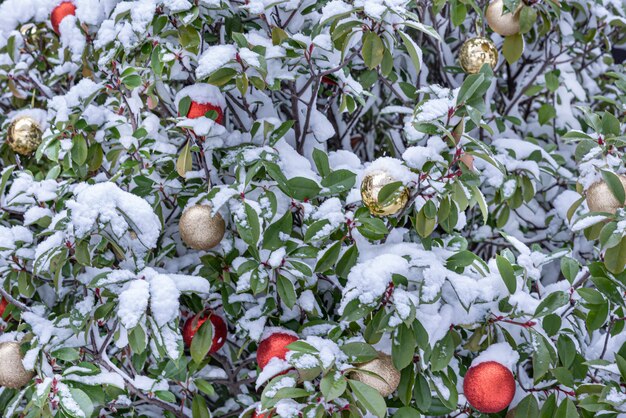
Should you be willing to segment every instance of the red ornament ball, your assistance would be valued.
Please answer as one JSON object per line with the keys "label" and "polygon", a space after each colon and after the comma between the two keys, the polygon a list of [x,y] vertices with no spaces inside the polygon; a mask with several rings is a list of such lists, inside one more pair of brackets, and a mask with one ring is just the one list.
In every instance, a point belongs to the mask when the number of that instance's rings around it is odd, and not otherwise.
{"label": "red ornament ball", "polygon": [[202,325],[202,324],[208,320],[211,322],[213,329],[212,342],[208,353],[215,353],[225,344],[227,337],[227,327],[225,321],[218,315],[212,313],[208,315],[199,317],[194,327],[194,321],[197,316],[189,318],[184,324],[182,334],[184,342],[187,347],[191,347],[192,340],[196,333]]}
{"label": "red ornament ball", "polygon": [[257,362],[260,368],[262,369],[269,363],[272,358],[276,357],[284,360],[288,351],[288,345],[298,340],[298,338],[291,334],[280,332],[275,332],[261,342],[258,347],[257,352]]}
{"label": "red ornament ball", "polygon": [[6,299],[2,298],[0,298],[0,317],[2,317],[6,308],[8,304],[8,302]]}
{"label": "red ornament ball", "polygon": [[214,105],[210,103],[199,103],[192,100],[189,110],[186,117],[192,119],[204,116],[208,111],[214,110],[217,114],[216,122],[221,125],[223,124],[223,110],[218,106]]}
{"label": "red ornament ball", "polygon": [[75,15],[76,7],[72,2],[66,1],[55,7],[51,14],[51,23],[54,30],[58,35],[59,32],[59,26],[62,20],[69,15]]}
{"label": "red ornament ball", "polygon": [[498,362],[492,361],[488,361],[469,368],[465,376],[463,386],[465,396],[470,404],[477,410],[482,413],[495,413],[504,410],[511,402],[514,396],[516,388],[514,376],[508,368]]}
{"label": "red ornament ball", "polygon": [[271,418],[273,415],[273,411],[270,410],[270,411],[264,413],[260,412],[257,412],[256,410],[252,412],[251,418]]}

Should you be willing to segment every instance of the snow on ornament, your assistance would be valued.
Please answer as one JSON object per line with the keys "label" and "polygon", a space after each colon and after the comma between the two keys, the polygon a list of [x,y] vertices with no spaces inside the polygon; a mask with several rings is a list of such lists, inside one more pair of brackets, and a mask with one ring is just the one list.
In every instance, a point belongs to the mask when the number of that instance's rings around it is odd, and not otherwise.
{"label": "snow on ornament", "polygon": [[[586,201],[590,211],[593,212],[604,212],[606,213],[615,214],[618,209],[625,206],[625,202],[620,203],[611,191],[608,184],[604,181],[599,181],[590,186],[586,193]],[[619,178],[625,191],[626,189],[626,175],[620,175]]]}
{"label": "snow on ornament", "polygon": [[381,396],[386,397],[390,395],[396,390],[399,385],[401,376],[399,371],[394,366],[391,356],[379,351],[379,357],[375,359],[360,365],[357,370],[350,374],[351,378],[371,386],[379,392]]}
{"label": "snow on ornament", "polygon": [[211,312],[207,314],[198,314],[188,319],[184,324],[182,334],[184,342],[187,347],[191,347],[192,340],[199,329],[208,319],[212,326],[212,342],[208,353],[215,353],[225,344],[227,337],[227,326],[223,318]]}
{"label": "snow on ornament", "polygon": [[493,361],[486,361],[470,367],[465,375],[463,385],[464,394],[471,406],[482,413],[496,413],[501,411],[508,407],[515,395],[516,385],[514,377],[509,368],[499,362]]}
{"label": "snow on ornament", "polygon": [[76,7],[71,1],[63,2],[54,8],[51,14],[50,18],[53,29],[58,34],[60,33],[59,28],[61,21],[67,16],[76,14]]}
{"label": "snow on ornament", "polygon": [[219,124],[223,124],[224,114],[224,110],[226,106],[226,101],[220,90],[215,86],[203,83],[198,83],[191,86],[188,86],[179,91],[176,97],[175,103],[178,109],[180,102],[183,98],[188,97],[191,101],[189,108],[185,116],[190,119],[194,119],[205,116],[207,112],[214,111],[218,114],[214,121]]}
{"label": "snow on ornament", "polygon": [[379,193],[385,186],[399,181],[387,172],[382,170],[375,170],[365,175],[361,184],[361,195],[363,203],[365,204],[373,215],[380,216],[387,216],[394,215],[401,211],[407,204],[409,197],[409,192],[407,188],[403,186],[393,193],[392,197],[382,202],[379,198]]}
{"label": "snow on ornament", "polygon": [[191,248],[198,250],[208,250],[218,245],[221,241],[225,233],[225,222],[220,213],[212,214],[212,205],[194,205],[184,211],[179,222],[179,230],[181,238],[185,244]]}
{"label": "snow on ornament", "polygon": [[496,46],[490,39],[483,37],[476,37],[465,41],[460,50],[459,55],[459,62],[461,66],[466,73],[473,74],[478,73],[484,64],[488,64],[493,69],[495,68],[498,62],[498,52]]}
{"label": "snow on ornament", "polygon": [[260,368],[262,369],[269,363],[272,358],[277,358],[285,361],[286,356],[289,351],[290,350],[286,347],[299,339],[293,332],[285,330],[270,329],[262,339],[257,350],[257,362]]}
{"label": "snow on ornament", "polygon": [[504,4],[503,0],[494,0],[488,5],[485,15],[487,23],[493,31],[503,36],[510,36],[519,33],[520,29],[520,12],[522,4],[513,12],[504,13]]}
{"label": "snow on ornament", "polygon": [[16,342],[4,342],[0,344],[0,385],[1,387],[18,389],[28,384],[34,375],[34,371],[28,371],[24,368],[22,355],[20,351],[20,344]]}

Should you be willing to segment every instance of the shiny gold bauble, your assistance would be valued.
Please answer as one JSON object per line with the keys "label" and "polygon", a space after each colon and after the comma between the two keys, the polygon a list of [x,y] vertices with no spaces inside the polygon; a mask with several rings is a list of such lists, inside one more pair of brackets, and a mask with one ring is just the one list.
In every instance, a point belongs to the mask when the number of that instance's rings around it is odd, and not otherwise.
{"label": "shiny gold bauble", "polygon": [[40,32],[35,24],[31,23],[27,23],[18,28],[21,34],[25,41],[34,44],[38,42],[40,38]]}
{"label": "shiny gold bauble", "polygon": [[209,205],[197,205],[185,210],[179,221],[179,229],[181,237],[185,244],[193,249],[202,250],[208,250],[218,245],[222,239],[225,233],[225,221],[218,212],[214,217],[212,214],[212,207]]}
{"label": "shiny gold bauble", "polygon": [[7,140],[8,146],[15,152],[27,156],[35,152],[41,143],[43,134],[41,129],[36,120],[28,116],[19,116],[12,121],[8,127]]}
{"label": "shiny gold bauble", "polygon": [[34,372],[25,370],[22,361],[22,356],[20,350],[20,344],[16,342],[5,342],[0,344],[0,386],[2,387],[18,389],[24,386],[30,382],[34,375]]}
{"label": "shiny gold bauble", "polygon": [[[378,358],[360,365],[357,370],[350,373],[350,378],[359,381],[372,387],[378,391],[383,397],[387,397],[396,390],[400,382],[401,374],[393,365],[391,356],[380,352]],[[361,371],[371,372],[365,373]]]}
{"label": "shiny gold bauble", "polygon": [[[590,186],[586,193],[586,200],[590,211],[595,212],[604,212],[614,214],[620,208],[625,206],[624,202],[620,203],[613,194],[605,181],[599,181]],[[619,177],[623,187],[626,192],[626,176],[620,175]]]}
{"label": "shiny gold bauble", "polygon": [[459,62],[464,71],[471,74],[478,73],[484,64],[488,64],[493,70],[496,66],[498,61],[498,52],[495,45],[490,39],[483,37],[477,37],[467,40],[461,47],[459,54]]}
{"label": "shiny gold bauble", "polygon": [[503,0],[494,0],[489,5],[486,11],[485,16],[488,25],[493,31],[503,36],[510,36],[519,33],[520,29],[519,11],[521,8],[511,13],[504,14]]}
{"label": "shiny gold bauble", "polygon": [[361,189],[361,195],[363,203],[365,204],[373,215],[382,216],[387,216],[396,214],[404,208],[408,201],[409,197],[408,189],[405,186],[401,191],[397,192],[394,199],[384,205],[379,202],[378,195],[382,188],[387,185],[398,181],[382,170],[378,170],[367,174],[362,180]]}

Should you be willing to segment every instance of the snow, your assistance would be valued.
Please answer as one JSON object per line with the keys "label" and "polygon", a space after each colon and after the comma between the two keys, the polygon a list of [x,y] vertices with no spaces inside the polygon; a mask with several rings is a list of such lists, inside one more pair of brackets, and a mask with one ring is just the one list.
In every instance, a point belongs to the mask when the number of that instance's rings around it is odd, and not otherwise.
{"label": "snow", "polygon": [[[93,232],[95,228],[109,229],[112,233],[137,254],[142,255],[154,247],[161,231],[161,223],[149,204],[144,199],[124,191],[113,183],[107,182],[93,185],[80,184],[76,189],[75,200],[71,200],[66,203],[71,212],[70,216],[74,232],[78,238]],[[136,234],[138,239],[132,239],[128,233],[132,229]]]}
{"label": "snow", "polygon": [[472,367],[485,362],[492,361],[497,362],[507,367],[513,372],[515,372],[517,364],[520,358],[518,353],[506,342],[492,344],[475,358],[472,362]]}
{"label": "snow", "polygon": [[148,301],[150,296],[149,289],[149,283],[144,280],[133,280],[126,286],[124,291],[119,296],[118,301],[119,301],[117,310],[121,323],[129,330],[138,325],[140,320],[143,316],[148,306]]}
{"label": "snow", "polygon": [[322,13],[320,17],[320,22],[323,22],[331,18],[345,14],[349,13],[353,10],[353,6],[341,0],[333,0],[328,3],[322,8]]}
{"label": "snow", "polygon": [[217,70],[227,65],[230,61],[234,60],[237,53],[237,48],[233,45],[217,45],[208,47],[198,60],[198,66],[196,69],[196,76],[198,79],[202,79],[210,75]]}
{"label": "snow", "polygon": [[174,103],[177,110],[179,107],[179,103],[183,98],[188,97],[194,102],[201,104],[212,104],[222,108],[226,108],[226,100],[218,87],[204,83],[197,83],[183,88],[177,92]]}
{"label": "snow", "polygon": [[415,146],[408,148],[402,155],[403,159],[409,167],[419,170],[421,170],[426,162],[431,161],[442,163],[446,163],[440,153],[448,149],[448,147],[442,139],[436,135],[428,139],[427,146]]}

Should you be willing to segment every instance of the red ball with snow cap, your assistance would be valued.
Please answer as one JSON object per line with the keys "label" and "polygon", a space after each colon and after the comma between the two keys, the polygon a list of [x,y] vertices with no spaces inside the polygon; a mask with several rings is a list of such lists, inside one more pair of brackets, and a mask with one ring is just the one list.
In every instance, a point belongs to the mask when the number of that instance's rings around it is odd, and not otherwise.
{"label": "red ball with snow cap", "polygon": [[470,367],[465,375],[463,384],[464,394],[470,404],[477,410],[482,413],[496,413],[501,411],[508,407],[512,400],[515,394],[516,386],[514,377],[511,371],[504,365],[495,361],[487,361]]}
{"label": "red ball with snow cap", "polygon": [[192,101],[188,112],[186,117],[192,119],[204,116],[208,112],[212,110],[216,112],[217,116],[215,122],[223,126],[223,109],[210,103],[200,103]]}
{"label": "red ball with snow cap", "polygon": [[177,96],[177,102],[184,97],[191,99],[191,103],[186,115],[187,118],[193,119],[205,116],[207,112],[214,111],[218,114],[215,120],[218,124],[223,124],[224,114],[224,109],[226,105],[225,99],[221,92],[217,87],[204,83],[198,83],[194,85],[186,87],[179,92]]}
{"label": "red ball with snow cap", "polygon": [[59,35],[59,27],[62,20],[66,17],[70,15],[75,15],[76,10],[76,6],[70,1],[65,1],[60,4],[54,8],[52,12],[50,17],[52,26],[55,32]]}
{"label": "red ball with snow cap", "polygon": [[286,355],[289,350],[286,346],[298,340],[297,336],[287,331],[275,331],[272,332],[260,342],[257,351],[257,362],[260,368],[262,369],[269,363],[272,358],[278,358],[285,361]]}
{"label": "red ball with snow cap", "polygon": [[227,337],[227,327],[223,318],[213,313],[209,313],[208,315],[199,314],[188,319],[184,324],[182,334],[184,342],[187,347],[191,347],[192,340],[197,332],[204,322],[210,320],[213,329],[211,346],[208,353],[215,353],[225,344]]}

